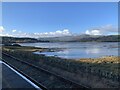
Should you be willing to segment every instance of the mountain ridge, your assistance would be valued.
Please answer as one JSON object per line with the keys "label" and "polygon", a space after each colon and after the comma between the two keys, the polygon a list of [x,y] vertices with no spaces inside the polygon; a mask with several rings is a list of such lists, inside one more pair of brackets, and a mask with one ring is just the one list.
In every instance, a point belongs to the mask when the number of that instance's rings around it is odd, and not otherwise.
{"label": "mountain ridge", "polygon": [[120,40],[120,35],[106,35],[108,36],[102,35],[78,35],[74,36],[70,36],[56,37],[51,37],[39,38],[35,38],[21,37],[5,37],[7,36],[1,37],[1,40],[0,40],[3,44],[6,43],[30,43],[45,42],[94,42],[92,41],[97,42],[119,42]]}

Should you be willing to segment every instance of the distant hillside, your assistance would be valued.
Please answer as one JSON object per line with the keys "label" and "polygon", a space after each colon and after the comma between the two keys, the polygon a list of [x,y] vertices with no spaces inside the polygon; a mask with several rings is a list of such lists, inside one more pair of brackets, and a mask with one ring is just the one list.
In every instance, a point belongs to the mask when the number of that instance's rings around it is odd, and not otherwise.
{"label": "distant hillside", "polygon": [[29,43],[44,42],[93,42],[91,41],[98,42],[119,42],[120,40],[120,35],[116,35],[102,36],[98,36],[84,35],[78,35],[76,36],[71,36],[57,37],[42,38],[37,39],[33,38],[25,38],[11,37],[0,37],[2,38],[1,41],[3,44],[10,43]]}
{"label": "distant hillside", "polygon": [[69,36],[59,37],[55,37],[43,38],[39,38],[39,40],[47,40],[51,42],[89,42],[93,41],[100,42],[116,42],[120,41],[120,35],[116,35],[102,36],[98,36],[94,35],[96,36],[88,35],[78,35],[76,36]]}
{"label": "distant hillside", "polygon": [[29,43],[42,42],[50,42],[48,41],[43,41],[33,38],[25,38],[11,37],[0,37],[2,38],[1,41],[3,44],[10,43]]}
{"label": "distant hillside", "polygon": [[120,35],[111,35],[107,36],[103,36],[95,37],[83,38],[77,41],[84,41],[85,42],[90,41],[103,42],[119,42],[120,40]]}

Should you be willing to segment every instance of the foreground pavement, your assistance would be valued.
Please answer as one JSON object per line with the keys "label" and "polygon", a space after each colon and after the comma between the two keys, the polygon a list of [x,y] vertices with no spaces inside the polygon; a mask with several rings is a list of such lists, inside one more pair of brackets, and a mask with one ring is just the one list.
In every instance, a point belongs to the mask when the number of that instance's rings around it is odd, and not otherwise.
{"label": "foreground pavement", "polygon": [[3,80],[1,80],[0,81],[2,81],[2,89],[4,90],[6,88],[11,88],[11,89],[15,88],[15,89],[19,88],[23,88],[24,90],[24,88],[28,89],[37,90],[41,90],[39,87],[25,77],[15,70],[5,63],[0,61],[0,66],[2,66],[2,78],[0,78],[1,79]]}

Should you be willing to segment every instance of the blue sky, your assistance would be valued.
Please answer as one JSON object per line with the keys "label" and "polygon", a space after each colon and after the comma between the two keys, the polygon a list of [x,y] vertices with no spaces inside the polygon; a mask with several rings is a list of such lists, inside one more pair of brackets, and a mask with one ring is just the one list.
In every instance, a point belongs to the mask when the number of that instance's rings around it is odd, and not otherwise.
{"label": "blue sky", "polygon": [[71,33],[84,34],[82,33],[93,34],[95,33],[100,34],[112,34],[116,33],[117,30],[116,30],[118,23],[118,7],[117,2],[105,3],[104,1],[103,3],[97,2],[84,2],[86,3],[81,2],[77,3],[79,2],[74,3],[72,2],[48,2],[42,3],[44,2],[35,2],[37,3],[31,2],[9,2],[5,2],[3,3],[2,4],[2,23],[1,27],[4,28],[4,35],[5,33],[10,34],[16,34],[16,35],[28,33],[40,33],[46,35],[46,34],[50,34],[49,32],[56,34],[56,32],[57,30],[59,34],[64,33],[70,34]]}

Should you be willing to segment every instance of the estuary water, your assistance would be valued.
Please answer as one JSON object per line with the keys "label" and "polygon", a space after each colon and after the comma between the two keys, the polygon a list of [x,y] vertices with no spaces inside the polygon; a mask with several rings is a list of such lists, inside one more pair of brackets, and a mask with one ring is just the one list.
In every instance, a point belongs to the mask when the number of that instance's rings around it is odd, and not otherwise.
{"label": "estuary water", "polygon": [[56,56],[64,58],[72,59],[87,58],[95,58],[105,56],[112,56],[110,55],[118,56],[118,42],[57,42],[53,43],[23,43],[19,45],[26,46],[32,46],[46,48],[59,48],[63,49],[61,51],[51,52],[34,52],[37,54],[44,54],[48,56]]}

